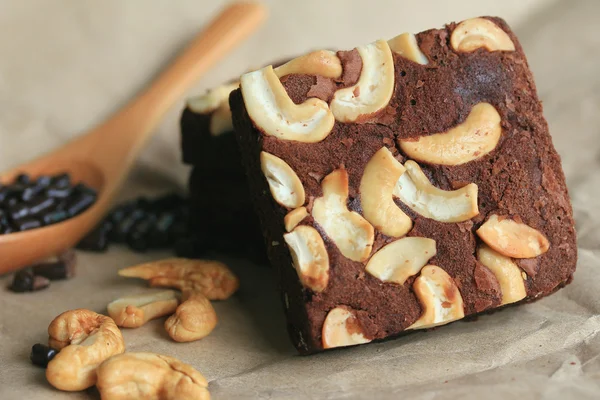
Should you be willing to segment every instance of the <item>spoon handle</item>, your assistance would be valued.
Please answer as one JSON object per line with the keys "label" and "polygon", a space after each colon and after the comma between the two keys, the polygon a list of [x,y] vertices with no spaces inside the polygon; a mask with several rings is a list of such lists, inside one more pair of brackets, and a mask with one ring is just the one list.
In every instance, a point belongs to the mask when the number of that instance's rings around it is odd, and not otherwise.
{"label": "spoon handle", "polygon": [[[264,6],[258,3],[233,3],[227,8],[202,32],[195,38],[189,46],[177,59],[142,95],[139,101],[149,106],[154,106],[153,118],[159,120],[163,113],[167,111],[174,102],[178,100],[195,81],[226,54],[244,40],[262,23],[266,16],[266,10]],[[159,121],[152,121],[151,125]]]}
{"label": "spoon handle", "polygon": [[223,10],[191,43],[176,59],[149,87],[108,120],[43,159],[74,159],[85,160],[101,170],[106,183],[104,189],[108,198],[112,197],[126,176],[142,147],[170,107],[183,95],[198,78],[237,45],[247,38],[266,18],[266,8],[259,3],[242,2],[232,4]]}

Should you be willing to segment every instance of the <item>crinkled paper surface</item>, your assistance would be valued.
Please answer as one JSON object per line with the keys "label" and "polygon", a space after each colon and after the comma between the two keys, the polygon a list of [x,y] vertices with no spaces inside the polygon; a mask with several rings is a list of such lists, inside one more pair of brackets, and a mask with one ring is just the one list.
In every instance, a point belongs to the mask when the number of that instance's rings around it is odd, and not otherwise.
{"label": "crinkled paper surface", "polygon": [[[485,14],[503,16],[515,29],[525,47],[557,148],[562,157],[577,221],[580,259],[574,282],[556,294],[535,303],[481,317],[477,322],[459,322],[426,334],[417,333],[395,340],[306,357],[297,356],[287,337],[282,310],[269,269],[240,260],[228,260],[242,280],[241,290],[229,301],[214,303],[220,321],[213,333],[202,341],[186,344],[173,343],[165,333],[162,319],[124,333],[128,351],[152,351],[174,356],[197,367],[208,379],[214,399],[359,399],[363,398],[460,399],[600,399],[600,75],[600,2],[591,0],[481,1],[306,1],[298,2],[270,0],[271,18],[267,25],[205,77],[191,93],[196,93],[261,63],[315,48],[348,47],[407,31],[417,32],[450,21]],[[189,0],[165,1],[1,0],[0,5],[0,171],[56,147],[106,117],[146,84],[224,2]],[[47,341],[46,327],[55,316],[68,309],[84,307],[103,313],[108,302],[122,295],[148,291],[143,282],[118,277],[115,270],[141,261],[164,257],[166,253],[135,254],[114,246],[107,255],[80,254],[79,274],[70,281],[54,282],[48,290],[29,294],[14,294],[4,289],[11,277],[0,277],[0,399],[99,399],[96,389],[70,394],[56,391],[46,383],[43,369],[32,366],[28,359],[32,344]],[[184,187],[188,170],[179,163],[177,121],[183,102],[170,113],[143,154],[121,198]]]}

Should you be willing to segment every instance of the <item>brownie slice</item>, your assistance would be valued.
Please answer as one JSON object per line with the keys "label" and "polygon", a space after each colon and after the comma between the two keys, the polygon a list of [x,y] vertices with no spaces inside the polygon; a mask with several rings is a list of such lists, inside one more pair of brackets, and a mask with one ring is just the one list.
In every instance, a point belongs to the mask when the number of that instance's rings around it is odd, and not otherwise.
{"label": "brownie slice", "polygon": [[278,68],[267,67],[241,76],[241,87],[229,96],[233,120],[253,199],[266,238],[268,255],[276,271],[293,343],[304,354],[386,338],[419,329],[427,329],[508,305],[527,302],[549,294],[572,281],[577,255],[573,216],[560,160],[554,148],[523,50],[514,34],[502,19],[483,16],[414,35],[408,33],[347,51],[310,53]]}
{"label": "brownie slice", "polygon": [[199,257],[210,251],[246,256],[258,261],[265,260],[263,240],[258,221],[252,205],[239,150],[234,136],[228,99],[231,91],[238,87],[239,82],[232,82],[210,90],[206,94],[189,99],[180,119],[181,135],[181,146],[183,162],[193,167],[189,177],[189,192],[188,199],[190,214],[188,229],[191,237],[178,250],[181,255]]}

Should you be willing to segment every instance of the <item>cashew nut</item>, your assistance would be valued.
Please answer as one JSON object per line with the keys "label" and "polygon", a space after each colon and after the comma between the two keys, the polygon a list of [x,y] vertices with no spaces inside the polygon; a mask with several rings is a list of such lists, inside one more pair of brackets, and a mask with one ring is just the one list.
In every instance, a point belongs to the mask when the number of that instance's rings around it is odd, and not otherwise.
{"label": "cashew nut", "polygon": [[411,160],[407,160],[404,165],[406,169],[406,173],[402,174],[397,182],[393,193],[405,204],[417,213],[427,218],[442,222],[461,222],[466,221],[479,214],[477,197],[478,193],[478,188],[476,184],[471,183],[457,190],[447,191],[438,188],[432,185],[417,163]]}
{"label": "cashew nut", "polygon": [[511,258],[501,255],[484,244],[477,248],[477,259],[494,274],[500,286],[502,294],[502,305],[516,302],[526,297],[527,294],[524,282],[525,277],[523,277],[521,269],[515,264]]}
{"label": "cashew nut", "polygon": [[305,201],[305,192],[302,183],[297,175],[294,171],[284,160],[264,151],[260,153],[261,168],[264,175],[267,180],[272,195],[276,202],[285,207],[294,208],[302,206]]}
{"label": "cashew nut", "polygon": [[275,74],[280,78],[292,74],[318,75],[328,78],[339,78],[342,74],[342,67],[341,62],[334,52],[326,50],[319,50],[304,55],[291,60],[288,62],[274,69]]}
{"label": "cashew nut", "polygon": [[194,290],[201,293],[211,300],[223,300],[229,298],[239,287],[239,280],[225,264],[215,261],[180,258],[171,258],[138,265],[119,270],[119,276],[147,279],[152,287],[172,287],[181,290]]}
{"label": "cashew nut", "polygon": [[475,105],[464,122],[445,132],[420,137],[416,140],[410,139],[400,140],[400,148],[411,158],[431,164],[452,165],[460,165],[477,159],[489,153],[496,147],[502,133],[500,116],[492,105],[487,103],[480,103]]}
{"label": "cashew nut", "polygon": [[346,203],[348,198],[348,175],[346,169],[338,169],[326,176],[321,183],[323,196],[315,199],[312,211],[312,216],[337,246],[342,254],[349,259],[362,262],[368,258],[371,252],[374,239],[374,230],[372,225],[356,212],[348,210]]}
{"label": "cashew nut", "polygon": [[515,51],[515,46],[508,34],[490,20],[483,18],[473,18],[461,22],[454,30],[451,36],[450,41],[452,47],[455,51],[462,52],[471,52],[483,47],[489,51]]}
{"label": "cashew nut", "polygon": [[362,59],[362,69],[358,82],[353,86],[336,91],[331,102],[331,111],[337,120],[341,122],[355,122],[361,118],[370,116],[385,108],[390,101],[394,90],[394,63],[392,54],[388,42],[380,40],[365,46],[356,47]]}
{"label": "cashew nut", "polygon": [[207,336],[215,327],[217,323],[217,316],[213,307],[210,302],[203,294],[196,292],[185,292],[182,304],[178,306],[174,314],[165,321],[165,328],[172,339],[178,342],[188,342],[198,340]]}
{"label": "cashew nut", "polygon": [[488,219],[476,232],[481,239],[489,246],[496,251],[508,257],[517,258],[531,258],[536,257],[546,252],[550,246],[548,239],[540,232],[524,223],[508,218],[500,218],[494,214],[489,217]]}
{"label": "cashew nut", "polygon": [[308,211],[307,211],[306,207],[299,207],[289,212],[284,218],[284,222],[285,228],[287,232],[291,232],[301,221],[309,215]]}
{"label": "cashew nut", "polygon": [[432,239],[421,237],[407,237],[397,240],[383,247],[372,256],[366,266],[366,271],[372,275],[385,282],[393,282],[402,285],[411,276],[416,275],[429,260],[436,255],[436,242]]}
{"label": "cashew nut", "polygon": [[308,143],[316,143],[326,138],[331,131],[335,123],[335,119],[327,103],[317,98],[309,98],[304,103],[297,105],[291,100],[272,67],[268,66],[260,70],[248,73],[241,77],[241,88],[247,111],[255,126],[266,134],[285,140],[293,140]]}
{"label": "cashew nut", "polygon": [[393,199],[393,192],[397,181],[405,171],[405,168],[397,161],[386,147],[383,147],[373,155],[365,167],[360,184],[361,205],[365,219],[371,223],[377,230],[386,235],[393,237],[401,237],[407,234],[410,230],[412,226],[412,221],[395,203]]}
{"label": "cashew nut", "polygon": [[410,33],[404,33],[389,40],[388,41],[389,46],[392,51],[418,64],[425,65],[429,63],[427,57],[423,54],[418,45],[415,35]]}
{"label": "cashew nut", "polygon": [[103,400],[126,400],[145,399],[168,400],[210,400],[210,394],[208,390],[208,383],[204,376],[190,365],[184,363],[172,357],[146,352],[129,352],[124,354],[115,356],[104,362],[98,369],[98,378],[97,387]]}
{"label": "cashew nut", "polygon": [[363,344],[372,341],[365,337],[359,322],[352,312],[347,307],[341,306],[331,310],[327,315],[322,328],[322,344],[325,349]]}
{"label": "cashew nut", "polygon": [[96,383],[96,368],[105,360],[114,355],[125,352],[125,344],[121,332],[111,318],[85,309],[75,309],[63,313],[56,317],[48,327],[49,339],[49,346],[60,351],[47,365],[46,376],[49,383],[58,389],[66,391],[80,391],[92,386]]}
{"label": "cashew nut", "polygon": [[170,290],[156,293],[129,296],[115,300],[107,306],[108,313],[118,326],[128,328],[136,328],[142,326],[148,321],[166,315],[173,314],[179,303],[175,291]]}
{"label": "cashew nut", "polygon": [[450,276],[442,269],[434,265],[426,265],[421,271],[420,275],[413,284],[413,289],[423,309],[421,317],[406,329],[425,329],[446,324],[464,317],[464,307],[462,297],[456,285]]}
{"label": "cashew nut", "polygon": [[283,235],[286,242],[290,250],[293,260],[293,264],[303,285],[309,288],[315,292],[322,292],[327,286],[329,278],[329,257],[322,238],[317,230],[309,226],[302,225],[297,227],[291,232]]}
{"label": "cashew nut", "polygon": [[232,115],[228,100],[219,107],[213,112],[210,118],[209,131],[212,136],[218,136],[226,132],[231,132],[234,130],[233,126]]}
{"label": "cashew nut", "polygon": [[235,81],[234,83],[223,85],[213,89],[209,90],[206,94],[188,99],[187,104],[188,108],[194,112],[200,114],[207,114],[216,110],[225,103],[228,103],[229,96],[231,92],[239,87],[240,83]]}

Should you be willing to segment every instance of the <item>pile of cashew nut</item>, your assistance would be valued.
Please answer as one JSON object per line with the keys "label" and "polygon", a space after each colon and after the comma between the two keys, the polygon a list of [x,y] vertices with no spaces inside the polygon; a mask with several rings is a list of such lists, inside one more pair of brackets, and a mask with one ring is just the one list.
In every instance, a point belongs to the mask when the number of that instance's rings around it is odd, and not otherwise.
{"label": "pile of cashew nut", "polygon": [[210,399],[206,379],[191,366],[171,357],[150,353],[125,353],[125,343],[119,327],[136,328],[155,318],[170,315],[163,326],[175,342],[188,342],[205,338],[217,325],[217,317],[210,300],[227,299],[239,288],[239,279],[221,262],[176,258],[152,262],[119,270],[121,276],[142,278],[148,280],[151,286],[173,287],[183,292],[181,297],[173,290],[124,297],[107,304],[108,317],[86,309],[77,309],[64,312],[55,318],[49,325],[49,346],[59,352],[48,364],[46,374],[48,382],[58,389],[66,391],[82,391],[96,384],[103,400],[148,399],[173,400]]}

